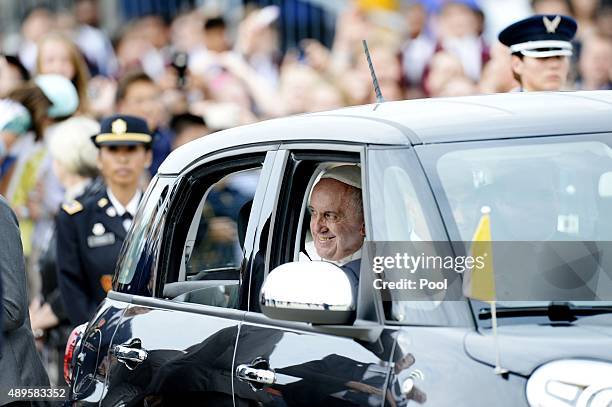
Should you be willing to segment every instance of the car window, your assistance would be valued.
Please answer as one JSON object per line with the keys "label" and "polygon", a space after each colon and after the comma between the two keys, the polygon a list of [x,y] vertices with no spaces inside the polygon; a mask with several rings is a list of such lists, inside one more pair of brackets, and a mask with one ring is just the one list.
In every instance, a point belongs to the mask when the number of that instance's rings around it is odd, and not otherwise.
{"label": "car window", "polygon": [[[264,158],[251,157],[241,158],[237,157],[234,162],[226,162],[202,167],[186,178],[184,186],[175,199],[173,226],[167,232],[168,238],[172,243],[168,257],[169,267],[163,290],[163,297],[175,301],[229,308],[238,308],[240,304],[240,288],[241,276],[246,264],[245,256],[253,249],[245,246],[247,230],[251,216],[254,197],[260,186],[260,179]],[[264,184],[259,194],[266,192]]]}
{"label": "car window", "polygon": [[133,222],[133,226],[129,231],[119,258],[113,286],[115,291],[146,296],[151,296],[154,291],[155,276],[153,271],[157,269],[156,265],[158,252],[169,198],[172,194],[168,192],[173,188],[174,178],[162,177],[153,180],[143,198]]}
{"label": "car window", "polygon": [[369,200],[373,217],[373,237],[369,240],[380,241],[432,241],[432,234],[428,225],[421,202],[417,195],[410,173],[410,169],[406,162],[407,154],[406,150],[374,150],[370,152],[369,175],[371,192]]}
{"label": "car window", "polygon": [[186,242],[185,261],[185,272],[187,280],[201,280],[215,278],[225,270],[236,270],[240,268],[247,224],[244,221],[249,214],[255,191],[261,170],[257,168],[227,175],[208,188],[199,205],[198,210],[193,218],[189,236]]}
{"label": "car window", "polygon": [[[416,183],[416,167],[410,165],[409,149],[391,149],[389,150],[370,150],[368,157],[368,176],[370,191],[368,200],[372,217],[372,227],[371,248],[374,253],[377,249],[375,244],[389,242],[389,245],[381,245],[382,250],[386,255],[405,252],[416,254],[427,247],[434,237],[440,240],[439,232],[434,232],[432,227],[435,223],[431,211],[427,212],[424,207],[424,195],[423,186]],[[462,325],[462,311],[449,301],[442,302],[434,299],[426,300],[413,300],[403,296],[401,291],[396,290],[382,291],[386,319],[403,324],[420,325]],[[383,273],[381,279],[386,280]],[[420,193],[416,193],[420,186]]]}

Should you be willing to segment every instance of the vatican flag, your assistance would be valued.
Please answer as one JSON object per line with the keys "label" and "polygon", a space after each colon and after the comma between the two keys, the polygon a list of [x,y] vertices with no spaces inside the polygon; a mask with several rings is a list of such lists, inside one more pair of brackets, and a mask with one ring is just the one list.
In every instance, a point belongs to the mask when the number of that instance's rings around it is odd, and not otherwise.
{"label": "vatican flag", "polygon": [[480,268],[474,267],[464,273],[463,280],[463,294],[470,298],[488,302],[495,301],[495,277],[493,267],[493,258],[491,238],[490,219],[490,208],[484,205],[481,209],[482,215],[473,237],[470,255],[477,259],[481,259],[484,266]]}

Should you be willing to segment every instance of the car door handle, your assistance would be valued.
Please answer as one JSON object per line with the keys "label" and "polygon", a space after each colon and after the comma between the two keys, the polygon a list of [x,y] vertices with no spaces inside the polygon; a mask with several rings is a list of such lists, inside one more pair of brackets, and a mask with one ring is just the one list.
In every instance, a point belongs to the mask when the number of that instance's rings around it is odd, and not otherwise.
{"label": "car door handle", "polygon": [[141,363],[147,358],[147,351],[143,349],[136,349],[121,345],[116,345],[114,348],[114,354],[118,360],[123,361],[128,361],[132,362]]}
{"label": "car door handle", "polygon": [[135,339],[125,344],[116,345],[112,348],[112,352],[119,362],[123,363],[128,369],[132,370],[147,359],[148,353],[146,349],[142,349],[140,340]]}
{"label": "car door handle", "polygon": [[246,364],[242,364],[237,366],[236,371],[236,376],[241,380],[250,382],[254,382],[266,385],[270,385],[276,383],[276,376],[273,370],[263,369],[256,368]]}

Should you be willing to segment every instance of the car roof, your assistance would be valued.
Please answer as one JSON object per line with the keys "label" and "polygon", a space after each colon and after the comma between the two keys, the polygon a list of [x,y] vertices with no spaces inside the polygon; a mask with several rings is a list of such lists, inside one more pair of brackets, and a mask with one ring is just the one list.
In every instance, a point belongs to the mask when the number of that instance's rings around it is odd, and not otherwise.
{"label": "car roof", "polygon": [[412,145],[495,139],[589,133],[612,132],[612,91],[581,91],[577,92],[521,92],[448,98],[436,98],[400,101],[350,107],[329,111],[299,115],[264,121],[215,133],[199,139],[177,149],[164,162],[158,171],[163,174],[177,173],[201,157],[217,151],[248,145],[303,142],[317,143],[326,142],[390,145]]}

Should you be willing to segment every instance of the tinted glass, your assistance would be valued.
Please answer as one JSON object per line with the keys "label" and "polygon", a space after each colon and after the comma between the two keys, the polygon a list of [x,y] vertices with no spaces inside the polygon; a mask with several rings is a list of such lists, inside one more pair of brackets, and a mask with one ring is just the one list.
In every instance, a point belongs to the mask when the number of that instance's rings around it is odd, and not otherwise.
{"label": "tinted glass", "polygon": [[[481,220],[485,214],[490,218],[490,240],[497,242],[529,242],[538,247],[544,242],[578,243],[573,248],[585,246],[596,248],[590,255],[595,268],[589,274],[585,268],[576,269],[584,280],[583,286],[597,293],[607,291],[612,283],[612,276],[609,272],[612,258],[612,150],[608,144],[609,135],[582,135],[482,142],[471,142],[422,147],[417,150],[431,181],[448,230],[453,240],[467,242],[474,240]],[[522,307],[546,306],[548,301],[503,301],[499,306]],[[573,301],[573,306],[598,306],[611,304],[607,297],[599,296],[607,301]]]}
{"label": "tinted glass", "polygon": [[127,236],[119,258],[115,278],[114,290],[122,292],[150,296],[153,290],[155,263],[157,259],[168,201],[170,187],[175,178],[160,178],[152,181],[151,185],[142,200],[132,226]]}
{"label": "tinted glass", "polygon": [[461,240],[467,241],[471,240],[483,210],[491,210],[492,239],[497,241],[608,240],[612,237],[612,211],[605,208],[612,208],[612,148],[600,141],[578,141],[540,144],[510,145],[494,147],[481,146],[476,148],[445,153],[437,160],[436,169]]}

